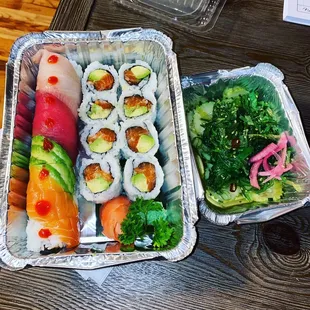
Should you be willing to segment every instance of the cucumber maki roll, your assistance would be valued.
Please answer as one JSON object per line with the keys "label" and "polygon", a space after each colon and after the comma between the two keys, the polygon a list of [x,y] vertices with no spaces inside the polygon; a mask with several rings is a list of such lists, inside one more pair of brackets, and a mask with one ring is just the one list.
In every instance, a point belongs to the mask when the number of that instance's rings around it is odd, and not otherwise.
{"label": "cucumber maki roll", "polygon": [[154,93],[157,88],[157,78],[150,65],[142,61],[138,60],[134,63],[128,64],[129,63],[123,64],[119,70],[119,78],[121,86],[123,91],[131,90],[146,90]]}
{"label": "cucumber maki roll", "polygon": [[120,134],[120,139],[123,143],[122,152],[125,158],[134,157],[138,154],[142,154],[155,155],[158,150],[159,146],[158,138],[158,134],[153,124],[149,121],[139,121],[132,120],[122,123]]}
{"label": "cucumber maki roll", "polygon": [[81,120],[87,124],[91,124],[93,125],[101,121],[107,121],[113,123],[117,121],[118,117],[117,108],[116,109],[117,103],[117,98],[116,94],[110,93],[92,94],[90,93],[85,95],[82,103],[79,109],[79,116]]}
{"label": "cucumber maki roll", "polygon": [[164,174],[162,169],[157,159],[152,156],[144,155],[136,158],[131,158],[127,160],[124,169],[124,189],[126,192],[128,197],[133,201],[140,197],[146,200],[155,199],[159,194],[164,181]]}
{"label": "cucumber maki roll", "polygon": [[117,72],[113,66],[104,65],[97,61],[95,61],[88,65],[84,73],[82,81],[82,90],[84,94],[90,92],[96,94],[104,92],[116,92],[119,84],[118,80],[118,76]]}
{"label": "cucumber maki roll", "polygon": [[99,155],[105,155],[109,154],[113,156],[118,156],[120,148],[120,144],[121,142],[119,138],[119,128],[118,124],[104,123],[100,124],[85,126],[81,134],[81,142],[87,154],[92,157],[96,154]]}
{"label": "cucumber maki roll", "polygon": [[80,192],[83,197],[88,201],[96,203],[103,203],[110,200],[115,197],[119,196],[121,189],[121,172],[118,160],[112,156],[106,155],[108,156],[96,156],[92,159],[82,159],[80,171],[79,175],[80,181]]}
{"label": "cucumber maki roll", "polygon": [[156,118],[156,99],[152,93],[148,93],[142,92],[135,90],[131,91],[123,92],[119,99],[118,108],[118,112],[119,116],[123,121],[130,120],[137,120],[142,121],[149,120],[152,122],[154,122]]}

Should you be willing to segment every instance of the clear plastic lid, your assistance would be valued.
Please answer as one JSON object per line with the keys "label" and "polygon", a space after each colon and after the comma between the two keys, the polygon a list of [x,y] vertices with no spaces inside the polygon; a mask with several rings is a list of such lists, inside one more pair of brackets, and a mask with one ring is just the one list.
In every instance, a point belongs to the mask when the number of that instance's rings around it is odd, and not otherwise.
{"label": "clear plastic lid", "polygon": [[187,31],[199,33],[210,30],[214,25],[226,1],[227,0],[113,0],[130,9],[134,9],[140,13],[150,15],[155,18],[167,23],[174,24]]}

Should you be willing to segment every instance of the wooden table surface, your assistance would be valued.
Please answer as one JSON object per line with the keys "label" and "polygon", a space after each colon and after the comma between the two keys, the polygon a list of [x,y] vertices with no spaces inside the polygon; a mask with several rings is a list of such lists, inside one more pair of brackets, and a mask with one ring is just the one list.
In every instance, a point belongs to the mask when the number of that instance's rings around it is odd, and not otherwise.
{"label": "wooden table surface", "polygon": [[[177,263],[158,261],[151,261],[114,267],[103,286],[99,289],[92,281],[85,281],[72,270],[32,268],[17,272],[12,272],[2,269],[0,275],[0,309],[241,309],[310,309],[310,231],[309,227],[310,209],[303,208],[267,223],[241,226],[233,224],[226,227],[218,227],[202,219],[198,222],[199,241],[193,254],[185,260]],[[308,139],[310,138],[310,28],[282,22],[283,0],[228,0],[218,21],[212,31],[198,37],[168,25],[159,23],[152,19],[126,10],[108,0],[62,0],[51,25],[51,29],[64,30],[99,30],[136,27],[142,26],[155,28],[169,35],[174,42],[174,49],[178,55],[179,66],[181,74],[191,74],[218,69],[227,69],[257,64],[259,62],[269,62],[280,68],[286,76],[286,82],[301,112]]]}

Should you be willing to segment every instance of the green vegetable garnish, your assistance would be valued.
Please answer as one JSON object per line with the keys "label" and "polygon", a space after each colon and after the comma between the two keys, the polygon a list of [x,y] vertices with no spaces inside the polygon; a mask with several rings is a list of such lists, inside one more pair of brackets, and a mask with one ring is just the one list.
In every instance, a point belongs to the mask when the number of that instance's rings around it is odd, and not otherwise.
{"label": "green vegetable garnish", "polygon": [[120,242],[124,245],[129,245],[134,243],[137,238],[143,239],[146,235],[151,235],[153,240],[153,247],[155,248],[172,247],[176,245],[179,240],[178,236],[174,236],[179,233],[171,223],[167,220],[167,213],[161,202],[150,200],[144,200],[140,198],[130,205],[128,214],[127,215],[121,226],[122,233],[119,237]]}

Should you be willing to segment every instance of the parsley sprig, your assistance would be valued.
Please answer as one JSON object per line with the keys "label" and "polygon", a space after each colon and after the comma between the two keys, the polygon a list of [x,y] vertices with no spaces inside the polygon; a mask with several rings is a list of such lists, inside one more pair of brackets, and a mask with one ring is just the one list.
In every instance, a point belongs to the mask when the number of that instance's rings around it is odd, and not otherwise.
{"label": "parsley sprig", "polygon": [[173,246],[175,242],[179,238],[175,238],[174,233],[176,232],[174,227],[167,219],[167,213],[161,202],[150,200],[146,200],[139,198],[130,205],[128,213],[121,226],[122,230],[122,233],[119,237],[121,243],[125,245],[133,244],[137,238],[143,238],[147,235],[151,235],[153,240],[153,248],[162,248],[168,246]]}

